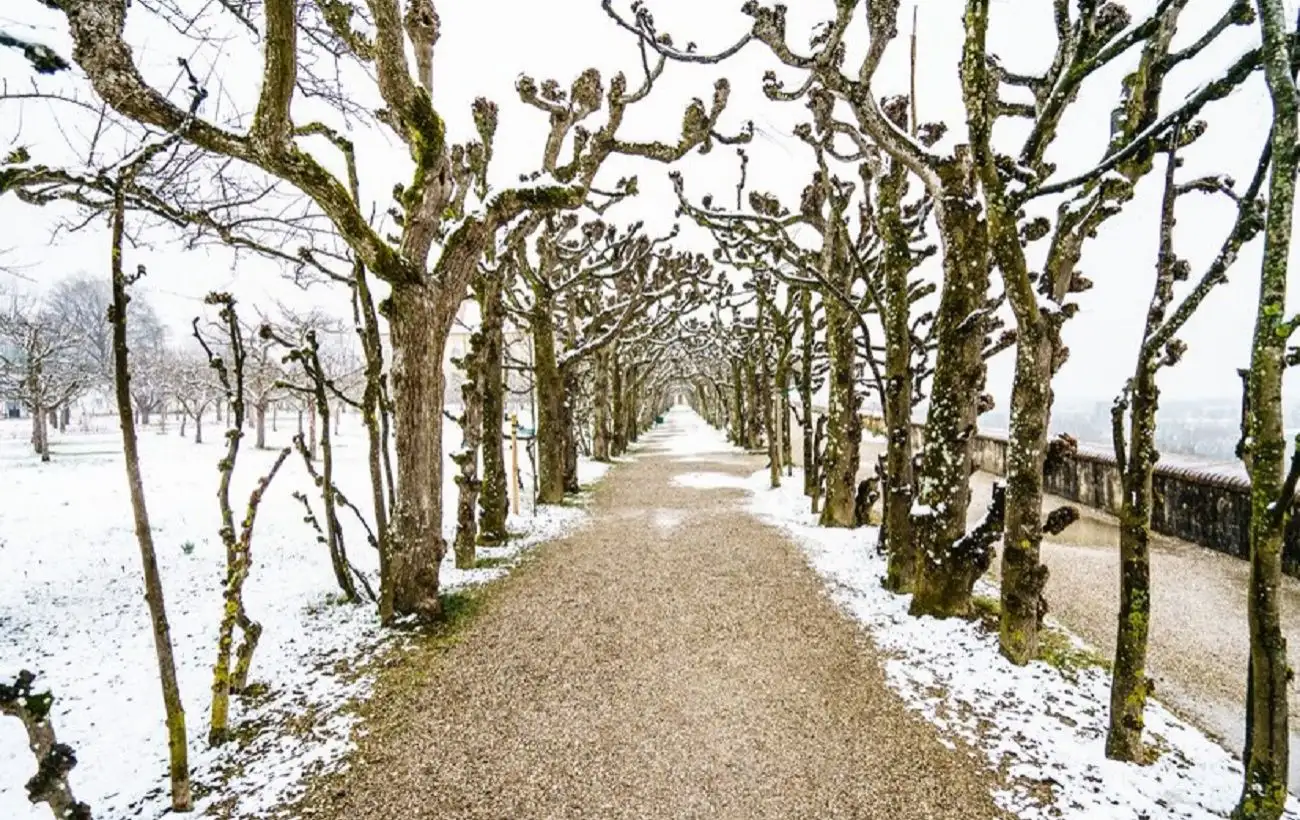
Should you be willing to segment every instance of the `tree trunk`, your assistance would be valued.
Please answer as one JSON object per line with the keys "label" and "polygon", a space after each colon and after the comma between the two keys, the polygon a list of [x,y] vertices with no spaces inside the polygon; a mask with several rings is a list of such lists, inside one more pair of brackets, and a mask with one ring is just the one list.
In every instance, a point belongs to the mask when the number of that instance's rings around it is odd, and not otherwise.
{"label": "tree trunk", "polygon": [[879,220],[884,248],[883,256],[884,302],[882,306],[886,353],[884,394],[882,404],[887,439],[881,481],[882,510],[880,540],[887,558],[885,588],[900,594],[913,592],[917,570],[917,558],[911,525],[911,509],[914,497],[913,455],[911,440],[911,418],[914,384],[912,331],[910,326],[912,298],[908,278],[913,265],[907,232],[902,222],[901,198],[907,172],[900,162],[891,161],[889,173],[879,184]]}
{"label": "tree trunk", "polygon": [[1246,769],[1242,796],[1233,816],[1239,819],[1279,818],[1287,800],[1289,753],[1287,686],[1291,675],[1280,615],[1281,560],[1286,526],[1294,505],[1296,469],[1300,466],[1299,452],[1285,483],[1282,478],[1286,447],[1281,393],[1289,332],[1285,320],[1288,270],[1298,159],[1295,148],[1298,139],[1296,87],[1291,72],[1287,25],[1282,0],[1256,0],[1263,34],[1263,63],[1273,105],[1272,156],[1259,301],[1247,390],[1248,404],[1246,456],[1251,483],[1251,566],[1248,608],[1251,647],[1248,680]]}
{"label": "tree trunk", "polygon": [[[825,495],[819,524],[825,527],[853,527],[854,505],[861,446],[861,421],[859,413],[859,400],[856,394],[854,367],[857,355],[854,342],[855,319],[838,299],[830,294],[823,296],[827,318],[826,335],[830,360],[826,450],[823,467]],[[832,271],[842,279],[846,274],[847,265],[842,263],[843,272]]]}
{"label": "tree trunk", "polygon": [[[1123,498],[1119,516],[1120,534],[1120,601],[1115,659],[1112,674],[1109,727],[1106,742],[1106,755],[1113,759],[1143,763],[1146,757],[1143,743],[1144,715],[1149,685],[1145,667],[1150,613],[1150,573],[1148,548],[1153,501],[1153,476],[1156,459],[1155,428],[1158,403],[1154,363],[1140,361],[1132,386],[1130,401],[1131,421],[1128,450],[1122,473]],[[1114,433],[1118,447],[1122,447],[1123,425],[1122,406],[1117,408]]]}
{"label": "tree trunk", "polygon": [[478,476],[479,451],[483,430],[482,396],[480,386],[481,375],[482,333],[476,332],[471,337],[469,350],[464,358],[464,381],[461,388],[463,407],[460,422],[463,434],[462,449],[451,458],[460,470],[455,479],[458,489],[457,524],[454,540],[455,566],[460,569],[472,569],[476,566],[477,523],[475,514],[481,483]]}
{"label": "tree trunk", "polygon": [[321,485],[327,543],[337,584],[349,603],[360,602],[347,556],[343,532],[338,519],[332,442],[330,436],[329,397],[326,391],[325,376],[321,368],[315,338],[311,335],[307,352],[310,357],[308,361],[312,383],[314,403],[313,407],[320,416],[322,434],[320,444],[322,458]]}
{"label": "tree trunk", "polygon": [[113,302],[109,316],[112,328],[115,400],[122,436],[124,459],[136,535],[142,563],[146,603],[149,609],[167,726],[172,811],[188,813],[192,808],[185,715],[177,677],[164,596],[144,491],[130,391],[129,353],[127,341],[128,304],[127,283],[122,257],[125,205],[122,193],[115,197],[112,227],[111,281]]}
{"label": "tree trunk", "polygon": [[265,401],[255,406],[256,441],[255,445],[258,450],[266,449],[266,413],[267,407]]}
{"label": "tree trunk", "polygon": [[626,405],[624,393],[624,380],[617,346],[610,352],[610,386],[612,397],[612,431],[611,454],[616,457],[624,454],[627,448],[627,442],[624,419],[626,414]]}
{"label": "tree trunk", "polygon": [[579,394],[578,374],[576,363],[571,363],[562,370],[563,389],[563,401],[564,487],[565,493],[577,493],[581,489],[578,479],[578,431],[575,418],[574,404]]}
{"label": "tree trunk", "polygon": [[799,384],[800,403],[802,408],[803,419],[801,427],[802,438],[804,481],[804,494],[810,498],[817,493],[817,471],[815,463],[813,392],[815,329],[811,290],[805,289],[800,295],[800,305],[802,329]]}
{"label": "tree trunk", "polygon": [[535,421],[535,431],[539,474],[537,484],[538,504],[558,504],[563,500],[565,469],[565,384],[556,357],[553,306],[540,299],[530,316],[534,347],[534,372],[539,416]]}
{"label": "tree trunk", "polygon": [[318,413],[315,403],[308,406],[308,428],[307,437],[308,451],[310,456],[313,461],[317,459],[319,438],[317,426],[318,420]]}
{"label": "tree trunk", "polygon": [[271,429],[274,433],[278,431],[278,402],[270,402],[271,412]]}
{"label": "tree trunk", "polygon": [[759,310],[757,319],[760,363],[758,368],[759,384],[758,396],[763,410],[763,420],[766,433],[769,464],[769,485],[774,489],[781,487],[781,436],[777,418],[778,408],[768,354],[768,340],[767,323],[771,308],[764,293],[759,294]]}
{"label": "tree trunk", "polygon": [[593,390],[594,411],[593,434],[593,459],[600,462],[609,462],[611,458],[610,450],[609,407],[608,397],[609,389],[609,352],[601,351],[595,355],[595,382]]}
{"label": "tree trunk", "polygon": [[746,429],[746,408],[744,398],[744,387],[742,366],[739,360],[732,360],[733,407],[731,438],[734,444],[742,449],[746,447],[745,433]]}
{"label": "tree trunk", "polygon": [[[361,412],[363,424],[367,432],[368,460],[372,505],[376,521],[376,537],[381,588],[379,598],[379,613],[381,622],[387,624],[394,620],[392,584],[387,581],[392,577],[389,565],[391,549],[389,518],[390,502],[394,488],[388,461],[384,366],[383,345],[365,266],[358,259],[353,262],[353,297],[354,319],[361,340],[365,365]],[[272,403],[273,430],[277,404]]]}
{"label": "tree trunk", "polygon": [[973,178],[960,157],[943,170],[946,193],[936,210],[943,247],[943,284],[934,327],[938,346],[925,431],[925,444],[917,484],[919,509],[913,517],[913,537],[918,556],[918,574],[910,610],[915,615],[945,617],[970,615],[972,586],[991,564],[991,545],[963,538],[970,499],[971,447],[976,432],[979,398],[986,372],[982,356],[986,332],[984,313],[989,285],[989,249],[982,205],[975,195]]}
{"label": "tree trunk", "polygon": [[194,444],[202,444],[202,410],[200,409],[194,413],[195,429]]}
{"label": "tree trunk", "polygon": [[33,451],[37,455],[41,455],[44,450],[42,439],[42,431],[41,422],[43,414],[38,403],[32,403],[29,408],[31,415],[31,428],[30,441]]}
{"label": "tree trunk", "polygon": [[1045,613],[1043,593],[1048,577],[1048,568],[1039,561],[1042,536],[1043,473],[1050,411],[1052,367],[1055,346],[1051,330],[1041,316],[1037,322],[1019,322],[1010,412],[1011,419],[1007,457],[1007,505],[1001,567],[1002,579],[1001,590],[1000,641],[1002,654],[1014,663],[1024,665],[1037,656],[1039,622]]}
{"label": "tree trunk", "polygon": [[500,545],[508,541],[507,518],[509,509],[508,488],[502,431],[506,408],[503,374],[503,340],[504,307],[501,300],[504,283],[497,276],[480,277],[477,293],[482,313],[481,336],[482,348],[478,363],[482,402],[482,457],[483,477],[479,500],[479,543],[486,545]]}
{"label": "tree trunk", "polygon": [[392,370],[397,462],[396,503],[392,510],[390,558],[388,562],[388,577],[381,579],[395,616],[412,615],[431,620],[440,615],[439,565],[446,548],[441,532],[442,437],[444,385],[442,360],[446,339],[445,320],[433,295],[423,283],[394,285],[389,302],[389,318],[393,347]]}

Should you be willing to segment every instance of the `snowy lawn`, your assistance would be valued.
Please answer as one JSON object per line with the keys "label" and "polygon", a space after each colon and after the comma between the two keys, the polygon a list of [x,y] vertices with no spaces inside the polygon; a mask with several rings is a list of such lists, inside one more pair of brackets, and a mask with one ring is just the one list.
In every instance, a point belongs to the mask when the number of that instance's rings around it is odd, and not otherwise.
{"label": "snowy lawn", "polygon": [[[1062,669],[1039,660],[1018,668],[999,655],[997,636],[975,622],[909,617],[910,596],[896,596],[881,588],[885,560],[875,552],[876,528],[855,531],[817,527],[798,477],[770,490],[767,470],[754,473],[749,481],[751,514],[791,534],[814,569],[824,580],[832,599],[864,627],[890,659],[885,666],[889,683],[907,703],[950,737],[961,738],[985,754],[989,766],[1007,777],[1008,789],[997,795],[999,803],[1022,818],[1115,818],[1119,820],[1154,818],[1228,818],[1240,794],[1243,772],[1238,758],[1153,701],[1147,709],[1147,738],[1160,752],[1156,762],[1143,767],[1106,760],[1104,746],[1109,708],[1109,674],[1088,663]],[[1300,818],[1300,806],[1293,797],[1286,816]],[[996,596],[996,590],[986,585],[976,592]]]}
{"label": "snowy lawn", "polygon": [[[215,498],[223,425],[205,424],[206,444],[179,438],[174,422],[165,436],[154,427],[141,431],[142,466],[187,719],[198,816],[262,817],[300,792],[305,773],[338,766],[350,746],[351,704],[369,693],[372,680],[365,670],[380,650],[398,643],[379,628],[374,606],[340,604],[326,549],[317,542],[291,492],[304,491],[320,516],[320,501],[297,454],[291,455],[260,506],[252,546],[254,565],[245,593],[248,612],[265,630],[253,661],[252,681],[266,690],[255,698],[236,699],[233,723],[239,739],[217,752],[205,745],[225,559]],[[0,422],[0,484],[4,486],[0,538],[0,680],[10,682],[20,669],[30,669],[55,696],[52,718],[60,741],[73,746],[79,762],[69,778],[77,798],[90,804],[97,818],[156,818],[168,812],[166,741],[156,663],[116,426],[112,418],[93,419],[91,429],[55,437],[52,463],[42,465],[30,452],[28,422]],[[508,521],[517,538],[506,548],[481,550],[491,566],[459,572],[448,557],[441,576],[448,591],[504,575],[522,550],[563,533],[586,515],[572,505],[531,510],[531,488],[521,492],[522,515]],[[29,805],[23,786],[36,769],[20,722],[0,717],[0,819],[50,820],[48,807]],[[335,443],[336,482],[368,514],[369,487],[364,433],[350,415]],[[250,491],[277,453],[254,450],[250,434],[241,450],[231,498],[238,519]],[[377,558],[351,514],[341,511],[350,559],[377,584]],[[454,530],[455,491],[451,469],[444,476],[444,531]],[[579,474],[584,486],[598,480],[609,466],[583,462]],[[267,434],[273,448],[289,444],[288,422]],[[445,452],[459,447],[460,430],[448,424]],[[521,446],[521,469],[530,471]]]}

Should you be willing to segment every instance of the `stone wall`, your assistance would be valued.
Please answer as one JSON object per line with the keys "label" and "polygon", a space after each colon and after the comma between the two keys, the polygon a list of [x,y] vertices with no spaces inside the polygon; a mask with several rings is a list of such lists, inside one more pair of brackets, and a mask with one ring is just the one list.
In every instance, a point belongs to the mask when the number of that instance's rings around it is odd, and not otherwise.
{"label": "stone wall", "polygon": [[[1154,531],[1244,559],[1249,558],[1249,525],[1250,515],[1249,482],[1244,476],[1211,469],[1159,463],[1153,476],[1154,500],[1152,526]],[[1080,446],[1078,453],[1045,472],[1046,492],[1113,514],[1119,514],[1121,498],[1120,472],[1112,453]],[[994,475],[1006,476],[1007,437],[989,433],[978,434],[974,446],[973,459],[978,468]],[[1300,514],[1293,517],[1287,533],[1283,556],[1284,570],[1289,575],[1300,578]],[[919,448],[923,435],[923,425],[913,424],[913,444]]]}

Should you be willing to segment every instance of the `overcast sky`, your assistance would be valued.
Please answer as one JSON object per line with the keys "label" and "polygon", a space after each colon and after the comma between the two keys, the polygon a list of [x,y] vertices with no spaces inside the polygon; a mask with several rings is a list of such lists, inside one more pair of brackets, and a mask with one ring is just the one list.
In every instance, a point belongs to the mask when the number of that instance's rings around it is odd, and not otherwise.
{"label": "overcast sky", "polygon": [[[512,86],[520,72],[566,85],[588,65],[641,79],[635,41],[605,18],[598,0],[475,0],[439,4],[444,29],[435,59],[435,101],[456,140],[471,136],[470,101],[482,94],[502,105],[492,182],[501,186],[538,165],[546,126],[544,115],[519,103]],[[1097,285],[1079,298],[1083,310],[1066,327],[1071,359],[1055,381],[1058,397],[1107,399],[1115,395],[1131,368],[1154,274],[1159,173],[1140,185],[1137,198],[1086,247],[1082,269]],[[778,67],[763,46],[752,45],[723,67],[670,65],[650,99],[633,109],[622,136],[676,141],[682,112],[691,97],[711,98],[713,80],[725,73],[734,89],[722,130],[733,131],[747,118],[758,126],[749,167],[750,186],[777,192],[790,203],[807,181],[810,155],[790,134],[806,113],[801,103],[771,103],[761,96],[762,72]],[[170,324],[182,331],[206,290],[227,288],[246,301],[295,300],[345,311],[342,295],[320,289],[305,294],[282,282],[275,265],[250,258],[237,263],[217,248],[185,253],[171,238],[161,237],[130,256],[151,268],[145,290]],[[1179,367],[1162,375],[1164,395],[1175,399],[1236,395],[1235,369],[1247,364],[1258,278],[1259,242],[1247,251],[1183,335],[1191,349]],[[260,77],[258,46],[245,34],[230,39],[216,51],[195,51],[194,44],[149,20],[138,5],[132,9],[127,33],[151,82],[165,90],[176,81],[176,58],[187,57],[213,89],[223,117],[236,110],[252,111]],[[107,274],[107,236],[101,227],[49,240],[59,210],[37,209],[8,198],[0,201],[4,263],[17,269],[2,279],[39,288],[69,273]],[[1270,111],[1261,76],[1256,75],[1238,95],[1207,110],[1210,132],[1186,154],[1185,175],[1227,172],[1245,184],[1266,134]],[[960,49],[962,0],[920,0],[919,108],[922,121],[945,120],[957,139],[963,126],[955,69]],[[1091,80],[1063,122],[1050,156],[1062,176],[1087,169],[1103,151],[1121,78],[1137,59],[1137,50]],[[1041,72],[1052,56],[1051,4],[1043,0],[993,0],[991,47],[1012,71]],[[89,134],[86,118],[46,105],[1,103],[0,136],[4,146],[29,145],[38,162],[67,162]],[[739,0],[648,0],[661,28],[710,52],[729,45],[747,29]],[[1216,250],[1234,213],[1228,202],[1184,198],[1175,235],[1180,254],[1191,260],[1195,276]],[[388,207],[388,190],[408,173],[403,146],[381,130],[357,130],[350,133],[358,145],[364,196]],[[644,195],[610,214],[619,219],[645,218],[660,230],[671,224],[673,200],[662,165],[611,161],[602,180],[607,184],[628,173],[638,174]],[[1169,108],[1258,40],[1257,26],[1233,31],[1192,65],[1180,66],[1165,90]],[[733,195],[739,167],[733,149],[724,147],[683,164],[692,198],[710,192],[723,201]],[[13,0],[0,11],[0,26],[17,29],[70,54],[60,17],[33,0]],[[905,35],[891,49],[872,89],[879,96],[906,90],[907,45]],[[1221,12],[1224,0],[1191,0],[1174,47],[1191,42]],[[829,16],[830,0],[802,0],[788,14],[792,43],[803,45],[813,24]],[[1007,353],[991,366],[990,386],[1005,408],[1012,360]],[[7,49],[0,54],[0,75],[20,84],[29,73],[21,59]],[[348,80],[357,97],[375,103],[373,84],[360,74]],[[294,108],[298,122],[321,115],[308,100]],[[1013,123],[997,135],[1013,151],[1020,135]],[[1135,19],[1155,5],[1155,0],[1128,2]],[[911,3],[903,0],[903,34],[910,28]],[[311,144],[313,151],[333,163],[328,146]],[[58,81],[68,90],[83,83],[76,75]],[[796,84],[800,75],[781,69],[779,75]]]}

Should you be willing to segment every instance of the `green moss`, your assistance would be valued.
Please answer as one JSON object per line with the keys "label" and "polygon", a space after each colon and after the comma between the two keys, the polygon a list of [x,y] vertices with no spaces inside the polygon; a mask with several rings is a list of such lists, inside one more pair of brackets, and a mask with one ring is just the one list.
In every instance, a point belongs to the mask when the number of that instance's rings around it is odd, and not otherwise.
{"label": "green moss", "polygon": [[1066,678],[1074,679],[1081,670],[1091,668],[1110,669],[1110,662],[1094,650],[1077,645],[1069,634],[1059,629],[1045,628],[1039,630],[1038,659],[1058,668]]}
{"label": "green moss", "polygon": [[972,598],[972,607],[977,618],[989,631],[997,631],[999,627],[999,622],[1001,610],[999,599],[991,596],[975,595]]}
{"label": "green moss", "polygon": [[486,568],[495,568],[504,566],[508,566],[511,562],[511,558],[488,556],[479,556],[475,564],[475,568],[485,569]]}

